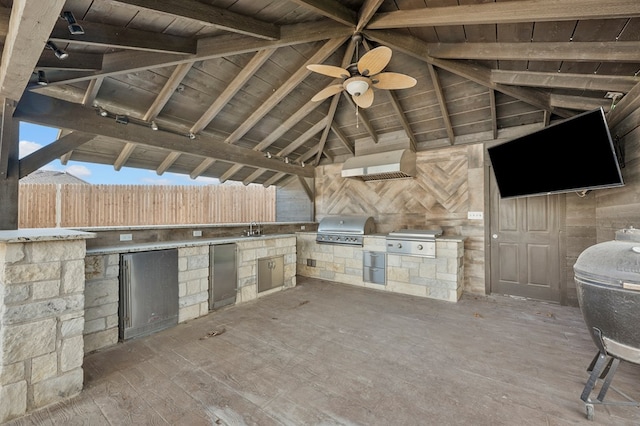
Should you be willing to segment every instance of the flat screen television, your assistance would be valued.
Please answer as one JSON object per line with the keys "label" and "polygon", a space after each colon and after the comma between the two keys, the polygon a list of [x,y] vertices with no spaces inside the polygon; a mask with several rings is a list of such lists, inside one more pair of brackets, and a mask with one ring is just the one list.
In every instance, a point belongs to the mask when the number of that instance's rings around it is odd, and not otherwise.
{"label": "flat screen television", "polygon": [[603,109],[594,110],[582,113],[525,136],[488,148],[488,152],[501,198],[507,198],[538,195],[616,187],[624,185],[617,154],[606,121]]}

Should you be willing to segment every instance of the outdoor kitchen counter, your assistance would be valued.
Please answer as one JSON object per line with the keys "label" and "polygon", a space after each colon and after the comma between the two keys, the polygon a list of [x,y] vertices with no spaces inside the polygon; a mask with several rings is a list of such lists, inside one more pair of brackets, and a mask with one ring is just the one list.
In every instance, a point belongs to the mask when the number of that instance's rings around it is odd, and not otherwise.
{"label": "outdoor kitchen counter", "polygon": [[[118,342],[118,316],[120,260],[121,254],[168,249],[178,250],[178,304],[178,322],[183,322],[209,314],[210,254],[211,246],[230,243],[236,244],[236,269],[237,273],[236,288],[236,304],[247,302],[261,296],[296,286],[296,236],[292,233],[275,233],[261,236],[245,237],[238,236],[210,238],[195,238],[187,240],[131,243],[127,244],[96,247],[87,250],[85,260],[85,310],[84,349],[86,353],[112,346]],[[277,287],[258,293],[258,262],[266,258],[272,259],[277,258],[282,262],[284,279]]]}
{"label": "outdoor kitchen counter", "polygon": [[[386,253],[386,234],[365,234],[362,246],[356,246],[340,244],[319,244],[315,242],[316,232],[296,232],[297,240],[297,273],[302,276],[324,279],[374,289],[456,302],[462,294],[464,267],[463,263],[465,238],[460,236],[441,236],[436,239],[436,258]],[[385,253],[385,283],[381,285],[364,281],[364,252]]]}
{"label": "outdoor kitchen counter", "polygon": [[170,241],[156,242],[98,247],[87,249],[87,255],[99,255],[119,253],[127,253],[176,248],[203,246],[232,243],[246,242],[260,240],[265,240],[289,237],[295,237],[295,234],[268,234],[264,235],[249,237],[228,237],[208,238],[204,239],[196,238],[190,240]]}

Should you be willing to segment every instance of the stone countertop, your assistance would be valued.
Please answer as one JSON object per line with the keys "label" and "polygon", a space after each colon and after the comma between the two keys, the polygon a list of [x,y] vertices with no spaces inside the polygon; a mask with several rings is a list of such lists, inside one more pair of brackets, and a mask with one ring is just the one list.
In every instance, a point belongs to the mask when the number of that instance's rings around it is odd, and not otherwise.
{"label": "stone countertop", "polygon": [[95,233],[59,228],[25,228],[27,229],[9,230],[4,230],[0,231],[0,242],[9,243],[38,242],[49,241],[73,240],[94,238],[96,237]]}
{"label": "stone countertop", "polygon": [[[96,232],[109,231],[125,231],[163,229],[179,229],[183,228],[187,229],[192,228],[226,228],[244,226],[249,226],[249,222],[243,222],[241,223],[199,224],[184,224],[162,225],[146,225],[124,226],[112,226],[90,227],[79,227],[73,229],[80,231]],[[308,221],[303,222],[257,222],[260,226],[283,225],[305,225],[316,222]]]}
{"label": "stone countertop", "polygon": [[[468,238],[464,236],[454,235],[450,236],[440,236],[436,238],[436,241],[464,241]],[[367,234],[363,236],[366,238],[386,238],[387,234],[376,233],[372,234]],[[317,232],[307,231],[300,231],[295,234],[316,236]]]}
{"label": "stone countertop", "polygon": [[295,234],[267,234],[265,235],[250,237],[225,237],[187,240],[145,243],[130,245],[121,245],[105,247],[100,247],[87,250],[87,255],[94,255],[124,253],[148,251],[199,246],[206,245],[212,245],[232,243],[256,241],[290,237],[295,237]]}

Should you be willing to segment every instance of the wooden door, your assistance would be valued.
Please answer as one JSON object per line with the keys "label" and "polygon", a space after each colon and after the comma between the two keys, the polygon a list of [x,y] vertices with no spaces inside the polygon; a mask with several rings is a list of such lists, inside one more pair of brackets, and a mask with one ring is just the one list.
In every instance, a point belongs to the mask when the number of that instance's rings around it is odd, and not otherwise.
{"label": "wooden door", "polygon": [[560,286],[560,199],[561,195],[552,195],[506,199],[501,199],[492,171],[490,189],[491,205],[490,242],[491,248],[491,292],[557,302],[561,301]]}

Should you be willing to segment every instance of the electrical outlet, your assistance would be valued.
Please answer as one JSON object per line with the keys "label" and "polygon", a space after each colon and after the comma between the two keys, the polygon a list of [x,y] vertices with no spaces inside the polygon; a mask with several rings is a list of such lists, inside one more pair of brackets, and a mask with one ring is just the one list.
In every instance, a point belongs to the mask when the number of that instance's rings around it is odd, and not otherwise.
{"label": "electrical outlet", "polygon": [[128,233],[130,234],[120,234],[120,241],[132,241],[132,234]]}
{"label": "electrical outlet", "polygon": [[306,226],[305,225],[301,225],[301,230],[305,230],[306,228]]}
{"label": "electrical outlet", "polygon": [[201,237],[202,235],[202,231],[200,230],[194,230],[193,232],[193,236],[196,237]]}
{"label": "electrical outlet", "polygon": [[482,220],[483,218],[483,212],[481,211],[469,211],[468,214],[468,219],[473,220]]}
{"label": "electrical outlet", "polygon": [[310,267],[316,267],[316,260],[314,259],[307,259],[307,266]]}

